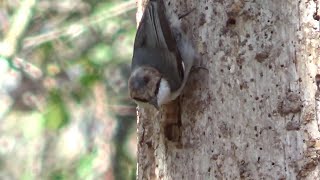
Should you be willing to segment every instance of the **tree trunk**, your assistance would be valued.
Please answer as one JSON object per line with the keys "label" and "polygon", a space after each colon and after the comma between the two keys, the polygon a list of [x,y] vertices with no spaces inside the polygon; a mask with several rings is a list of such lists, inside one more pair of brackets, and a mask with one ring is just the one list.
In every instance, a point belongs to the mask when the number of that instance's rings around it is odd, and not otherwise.
{"label": "tree trunk", "polygon": [[[315,81],[316,74],[320,73],[319,64],[320,37],[316,1],[308,0],[256,0],[252,1],[238,0],[176,0],[171,2],[170,7],[176,10],[177,14],[183,14],[191,9],[196,8],[193,12],[182,20],[188,34],[201,58],[200,65],[208,70],[196,69],[192,72],[181,97],[175,104],[163,107],[158,114],[154,109],[140,108],[138,112],[138,172],[137,179],[188,179],[192,180],[231,179],[320,179],[319,165],[320,143],[320,135],[317,122],[320,117],[318,109],[317,87]],[[168,128],[174,131],[171,138],[167,133]],[[177,114],[171,120],[170,111]],[[173,128],[167,124],[175,124]],[[167,4],[170,0],[164,0]]]}

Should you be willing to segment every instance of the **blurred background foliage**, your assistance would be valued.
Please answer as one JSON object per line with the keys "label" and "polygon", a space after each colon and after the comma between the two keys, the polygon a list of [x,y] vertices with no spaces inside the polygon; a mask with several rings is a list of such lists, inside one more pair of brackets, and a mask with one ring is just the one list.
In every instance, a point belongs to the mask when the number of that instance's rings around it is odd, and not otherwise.
{"label": "blurred background foliage", "polygon": [[136,5],[134,0],[106,0],[102,1],[94,0],[0,0],[0,173],[0,179],[14,180],[19,179],[25,180],[42,179],[60,180],[135,179],[136,167],[136,135],[135,106],[128,97],[127,87],[134,36],[136,31],[135,10]]}

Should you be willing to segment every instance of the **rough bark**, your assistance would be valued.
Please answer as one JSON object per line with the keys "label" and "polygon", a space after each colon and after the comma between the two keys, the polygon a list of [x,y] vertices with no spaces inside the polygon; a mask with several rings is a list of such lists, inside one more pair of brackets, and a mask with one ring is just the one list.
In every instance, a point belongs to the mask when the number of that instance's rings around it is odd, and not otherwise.
{"label": "rough bark", "polygon": [[268,1],[262,0],[249,1],[241,0],[177,0],[171,1],[171,5],[180,15],[194,7],[195,11],[182,20],[188,34],[193,41],[197,50],[201,57],[201,66],[207,68],[208,72],[200,69],[192,72],[182,96],[176,104],[181,106],[181,122],[176,123],[177,138],[169,138],[167,134],[168,111],[173,107],[163,107],[159,113],[152,109],[139,109],[138,118],[138,179],[263,179],[320,179],[319,169],[320,135],[317,123],[318,100],[316,96],[317,89],[314,78],[319,71],[319,53],[320,41],[319,24],[315,15],[317,8],[316,1],[272,0]]}

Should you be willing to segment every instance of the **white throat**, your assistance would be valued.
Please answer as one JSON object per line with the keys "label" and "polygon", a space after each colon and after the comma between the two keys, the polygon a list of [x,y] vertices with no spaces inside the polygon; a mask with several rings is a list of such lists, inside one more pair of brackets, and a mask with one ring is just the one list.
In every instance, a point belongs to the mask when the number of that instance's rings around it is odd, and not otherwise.
{"label": "white throat", "polygon": [[160,106],[169,102],[172,100],[170,96],[171,92],[168,81],[164,80],[166,79],[161,78],[159,89],[157,96],[157,102],[159,106]]}

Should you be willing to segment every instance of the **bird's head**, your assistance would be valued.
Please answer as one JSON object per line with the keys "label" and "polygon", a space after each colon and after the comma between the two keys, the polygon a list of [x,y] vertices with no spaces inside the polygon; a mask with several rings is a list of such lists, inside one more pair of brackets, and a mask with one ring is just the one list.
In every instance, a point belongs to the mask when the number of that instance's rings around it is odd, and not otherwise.
{"label": "bird's head", "polygon": [[159,108],[162,104],[166,103],[169,98],[170,94],[170,89],[166,80],[162,78],[162,76],[160,72],[156,69],[152,67],[148,67],[144,66],[136,69],[132,72],[128,82],[129,91],[130,97],[136,101],[139,105],[150,104],[156,108],[159,109]]}

